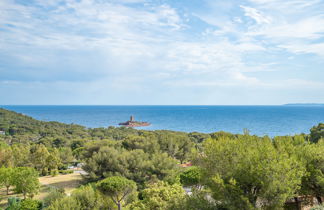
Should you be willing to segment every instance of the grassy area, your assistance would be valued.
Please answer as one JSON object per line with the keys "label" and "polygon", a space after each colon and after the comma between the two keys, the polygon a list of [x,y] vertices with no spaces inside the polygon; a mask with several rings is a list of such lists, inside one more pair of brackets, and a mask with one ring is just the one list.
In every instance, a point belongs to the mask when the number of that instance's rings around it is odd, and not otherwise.
{"label": "grassy area", "polygon": [[[73,174],[59,175],[54,177],[50,176],[48,176],[40,177],[39,180],[41,184],[41,188],[39,194],[35,196],[35,200],[36,199],[42,200],[48,193],[51,187],[53,187],[64,188],[65,192],[69,194],[76,188],[80,186],[82,181],[82,176],[78,173],[71,173]],[[6,195],[6,191],[3,187],[3,189],[0,189],[0,208],[1,208],[5,207],[7,203],[7,199],[10,197],[19,197],[23,198],[21,194],[16,194],[12,191],[11,190],[9,195]]]}

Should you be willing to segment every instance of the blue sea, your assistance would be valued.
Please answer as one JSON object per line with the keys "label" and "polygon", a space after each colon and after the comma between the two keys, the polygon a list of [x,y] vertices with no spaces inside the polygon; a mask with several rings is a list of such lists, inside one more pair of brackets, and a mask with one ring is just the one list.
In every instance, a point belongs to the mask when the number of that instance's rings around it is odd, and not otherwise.
{"label": "blue sea", "polygon": [[242,133],[245,128],[249,130],[251,134],[275,136],[278,135],[290,135],[302,133],[309,133],[309,129],[313,126],[324,121],[324,106],[288,106],[284,105],[282,106],[1,106],[1,107],[31,116],[36,119],[46,121],[57,121],[65,123],[74,123],[93,128],[98,127],[118,126],[118,123],[127,121],[131,115],[135,115],[135,120],[140,121],[146,121],[151,123],[151,126],[138,128],[140,129],[155,130],[169,130],[190,132],[194,131],[208,133],[219,131],[225,131],[235,133]]}

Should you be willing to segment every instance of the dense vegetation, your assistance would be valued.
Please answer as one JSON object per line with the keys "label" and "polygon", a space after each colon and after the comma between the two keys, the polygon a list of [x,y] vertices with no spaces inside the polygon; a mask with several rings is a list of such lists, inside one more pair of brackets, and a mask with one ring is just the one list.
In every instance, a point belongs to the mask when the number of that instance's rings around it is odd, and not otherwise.
{"label": "dense vegetation", "polygon": [[[9,199],[8,209],[100,209],[186,209],[190,210],[211,209],[283,209],[287,201],[292,200],[296,201],[313,196],[321,205],[324,192],[324,124],[312,127],[309,135],[279,136],[275,138],[252,136],[246,132],[236,135],[224,132],[218,132],[209,134],[166,131],[146,131],[123,127],[87,128],[78,125],[39,121],[24,115],[6,110],[0,108],[0,142],[0,185],[7,189],[11,189],[23,194],[24,199]],[[39,189],[38,176],[50,175],[54,176],[60,173],[67,173],[67,167],[82,163],[82,168],[86,172],[84,185],[68,196],[61,189],[55,189],[41,202],[32,199]],[[180,164],[188,162],[194,166],[184,168]],[[183,187],[191,188],[191,193],[186,194]],[[300,202],[294,202],[297,209]]]}

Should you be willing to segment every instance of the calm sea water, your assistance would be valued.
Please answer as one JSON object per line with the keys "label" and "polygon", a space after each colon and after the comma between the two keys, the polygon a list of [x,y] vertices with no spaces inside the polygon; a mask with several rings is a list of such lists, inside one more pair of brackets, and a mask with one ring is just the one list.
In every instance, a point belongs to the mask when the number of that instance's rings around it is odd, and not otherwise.
{"label": "calm sea water", "polygon": [[135,120],[151,122],[152,126],[144,127],[140,129],[155,130],[160,129],[180,131],[191,132],[195,131],[208,133],[218,131],[226,131],[234,133],[242,133],[244,128],[247,128],[251,134],[276,136],[274,135],[287,135],[301,133],[309,133],[309,129],[313,126],[324,121],[324,106],[1,106],[1,107],[31,116],[39,120],[50,121],[57,121],[65,123],[73,123],[83,125],[87,127],[97,127],[118,126],[119,122],[127,121],[131,115],[135,115]]}

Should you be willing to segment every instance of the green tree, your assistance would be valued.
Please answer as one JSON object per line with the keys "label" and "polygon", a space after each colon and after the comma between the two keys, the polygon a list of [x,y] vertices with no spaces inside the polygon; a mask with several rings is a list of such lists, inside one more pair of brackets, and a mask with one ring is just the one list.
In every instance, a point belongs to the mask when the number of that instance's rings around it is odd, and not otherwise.
{"label": "green tree", "polygon": [[76,160],[75,159],[72,152],[71,148],[67,147],[63,147],[59,149],[59,153],[60,159],[64,164],[67,164],[72,162]]}
{"label": "green tree", "polygon": [[5,144],[0,144],[0,167],[13,167],[14,165],[14,163],[12,151],[11,147]]}
{"label": "green tree", "polygon": [[185,171],[180,174],[180,181],[182,185],[187,186],[197,186],[199,185],[201,181],[201,177],[202,175],[201,170],[197,167],[190,167]]}
{"label": "green tree", "polygon": [[295,193],[300,187],[302,178],[305,173],[304,165],[295,157],[284,152],[278,152],[270,139],[254,137],[245,135],[235,139],[222,138],[217,140],[207,140],[204,144],[203,154],[200,155],[195,162],[203,169],[203,182],[210,188],[212,197],[230,209],[251,209],[260,207],[269,208],[278,208],[282,207],[287,198],[293,197]]}
{"label": "green tree", "polygon": [[169,209],[176,210],[227,210],[219,202],[217,203],[212,199],[211,199],[208,191],[206,190],[196,190],[194,189],[191,195],[186,195],[182,198],[177,200],[169,206]]}
{"label": "green tree", "polygon": [[96,190],[94,186],[90,185],[86,185],[81,187],[73,192],[71,196],[79,203],[83,210],[104,209],[113,209],[114,204],[112,200],[108,199],[104,196],[97,190]]}
{"label": "green tree", "polygon": [[60,167],[61,163],[61,160],[59,155],[59,151],[56,149],[55,149],[51,152],[50,152],[46,158],[46,168],[49,169],[50,172],[55,171],[57,171],[58,167]]}
{"label": "green tree", "polygon": [[119,210],[123,209],[122,208],[122,202],[126,200],[127,200],[128,195],[129,196],[136,191],[136,183],[123,177],[119,176],[112,176],[114,177],[109,177],[101,181],[96,185],[98,190],[102,192],[104,194],[110,197],[117,206]]}
{"label": "green tree", "polygon": [[32,148],[31,149],[31,160],[33,164],[33,165],[38,171],[42,173],[42,175],[47,175],[48,172],[47,159],[48,158],[50,154],[47,149],[43,144],[39,144],[41,145],[36,145]]}
{"label": "green tree", "polygon": [[24,197],[25,199],[27,195],[32,198],[34,195],[38,193],[40,186],[40,184],[38,178],[38,173],[35,169],[27,167],[19,167],[14,169],[14,173],[13,177],[14,179],[15,191],[18,193],[22,193]]}
{"label": "green tree", "polygon": [[324,138],[324,123],[319,123],[318,125],[311,128],[310,131],[310,141],[316,143],[322,138]]}
{"label": "green tree", "polygon": [[132,204],[132,209],[154,210],[159,210],[170,209],[170,206],[174,205],[178,200],[183,200],[185,195],[185,192],[181,185],[177,184],[170,185],[167,182],[159,181],[158,182],[148,185],[146,189],[145,189],[141,192],[141,196],[143,199],[139,201]]}
{"label": "green tree", "polygon": [[123,145],[126,149],[131,150],[137,149],[141,149],[145,152],[150,153],[155,153],[159,151],[160,149],[160,147],[156,138],[150,138],[142,136],[129,136],[123,140]]}
{"label": "green tree", "polygon": [[[174,172],[177,166],[175,160],[164,153],[163,154],[159,153],[153,154],[145,153],[142,149],[137,149],[129,151],[121,148],[117,149],[112,147],[105,146],[100,148],[98,152],[93,152],[91,157],[85,160],[85,164],[83,167],[84,170],[88,172],[91,179],[96,180],[111,176],[115,176],[118,175],[123,176],[134,181],[140,185],[142,185],[153,177],[157,177],[159,179],[163,179]],[[89,153],[86,150],[85,153]]]}
{"label": "green tree", "polygon": [[321,198],[324,194],[324,142],[320,140],[317,144],[313,144],[307,145],[300,150],[300,154],[302,158],[302,162],[303,160],[306,165],[306,168],[307,172],[304,177],[303,176],[302,183],[301,194],[306,195],[312,195],[316,197],[319,203],[323,203]]}
{"label": "green tree", "polygon": [[29,158],[30,156],[30,149],[29,145],[21,144],[16,144],[11,147],[12,149],[12,153],[14,165],[16,167],[20,167],[25,166],[30,164]]}
{"label": "green tree", "polygon": [[14,169],[12,168],[7,168],[4,167],[0,168],[0,186],[5,186],[6,188],[6,192],[7,196],[9,194],[9,190],[10,186],[13,186],[14,182],[14,176],[13,178],[14,173]]}

